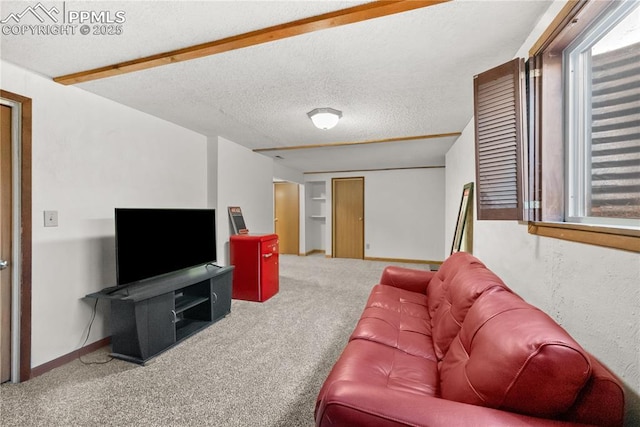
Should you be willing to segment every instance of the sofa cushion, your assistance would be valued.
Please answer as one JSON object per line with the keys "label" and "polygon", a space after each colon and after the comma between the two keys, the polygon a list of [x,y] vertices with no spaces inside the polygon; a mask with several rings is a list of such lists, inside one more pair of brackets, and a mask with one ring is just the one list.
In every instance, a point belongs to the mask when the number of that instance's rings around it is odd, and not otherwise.
{"label": "sofa cushion", "polygon": [[411,355],[427,358],[435,361],[431,336],[431,328],[426,309],[426,296],[390,286],[378,285],[373,289],[362,315],[350,339],[361,339],[377,342],[403,351]]}
{"label": "sofa cushion", "polygon": [[349,342],[331,371],[320,392],[322,397],[324,388],[337,381],[350,381],[372,386],[378,386],[428,396],[437,396],[439,384],[437,366],[435,361],[411,355],[397,349],[379,343],[357,339]]}
{"label": "sofa cushion", "polygon": [[452,341],[457,335],[470,308],[478,297],[488,290],[498,287],[508,289],[501,279],[479,262],[469,264],[466,268],[460,271],[449,280],[443,283],[443,298],[431,321],[432,325],[434,349],[438,360],[442,360],[447,352]]}
{"label": "sofa cushion", "polygon": [[497,287],[483,293],[470,308],[459,333],[452,343],[442,363],[440,371],[442,398],[542,417],[556,417],[569,409],[590,377],[591,369],[589,358],[583,349],[558,325],[547,315],[507,290]]}
{"label": "sofa cushion", "polygon": [[397,287],[381,285],[374,286],[366,303],[364,308],[374,307],[381,308],[398,313],[405,313],[410,316],[427,318],[426,308],[427,304],[427,299],[425,295],[405,290]]}

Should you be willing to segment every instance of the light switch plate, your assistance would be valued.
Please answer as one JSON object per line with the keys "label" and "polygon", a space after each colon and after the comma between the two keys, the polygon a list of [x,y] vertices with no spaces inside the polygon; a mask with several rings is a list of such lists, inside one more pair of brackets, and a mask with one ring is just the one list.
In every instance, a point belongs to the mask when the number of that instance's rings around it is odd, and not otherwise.
{"label": "light switch plate", "polygon": [[44,211],[44,226],[47,227],[57,227],[58,225],[58,211]]}

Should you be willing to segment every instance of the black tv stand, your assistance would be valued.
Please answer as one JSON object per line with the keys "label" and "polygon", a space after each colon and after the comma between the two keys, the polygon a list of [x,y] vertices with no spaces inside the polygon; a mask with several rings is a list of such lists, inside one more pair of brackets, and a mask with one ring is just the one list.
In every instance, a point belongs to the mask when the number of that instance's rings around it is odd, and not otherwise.
{"label": "black tv stand", "polygon": [[231,304],[233,266],[222,267],[211,264],[205,264],[200,266],[194,267],[139,281],[115,288],[109,287],[86,296],[92,298],[107,299],[111,301],[112,356],[121,359],[142,364],[190,336],[230,314]]}

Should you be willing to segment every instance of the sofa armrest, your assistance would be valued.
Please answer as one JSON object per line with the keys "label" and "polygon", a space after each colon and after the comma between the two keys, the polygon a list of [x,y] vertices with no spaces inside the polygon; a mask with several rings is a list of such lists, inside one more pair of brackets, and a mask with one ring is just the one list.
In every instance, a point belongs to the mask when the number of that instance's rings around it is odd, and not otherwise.
{"label": "sofa armrest", "polygon": [[327,388],[316,407],[315,419],[317,427],[335,426],[398,426],[455,427],[487,426],[498,427],[523,427],[580,426],[581,424],[572,423],[534,417],[427,396],[380,386],[349,381],[336,381]]}
{"label": "sofa armrest", "polygon": [[399,288],[418,293],[425,294],[427,286],[436,273],[431,271],[406,268],[395,266],[387,266],[383,272],[380,280],[380,284]]}

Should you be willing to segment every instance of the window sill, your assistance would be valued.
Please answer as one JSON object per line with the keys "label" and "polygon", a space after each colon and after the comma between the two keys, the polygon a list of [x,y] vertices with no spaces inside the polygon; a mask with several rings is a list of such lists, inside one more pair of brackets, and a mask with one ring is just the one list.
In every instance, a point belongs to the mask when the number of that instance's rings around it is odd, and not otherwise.
{"label": "window sill", "polygon": [[547,222],[528,222],[528,232],[535,235],[548,237],[606,247],[620,249],[640,253],[640,230],[634,229],[620,228],[569,223]]}

